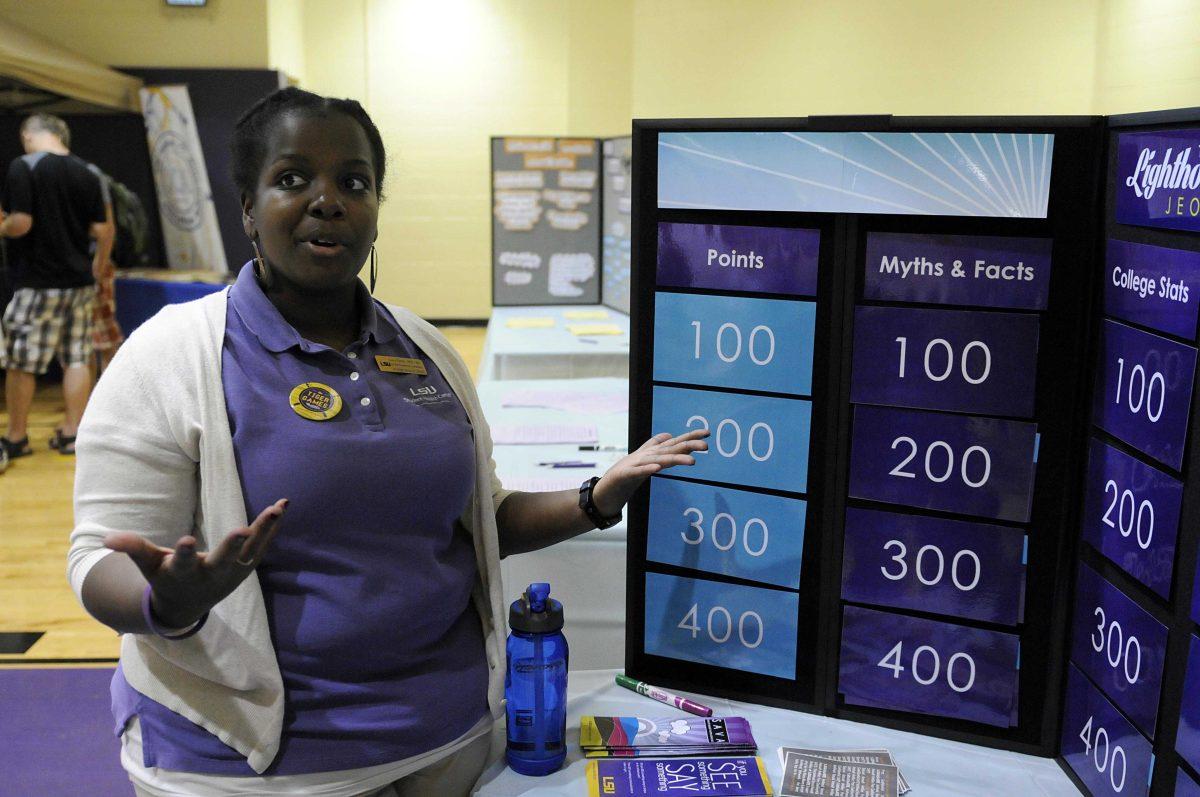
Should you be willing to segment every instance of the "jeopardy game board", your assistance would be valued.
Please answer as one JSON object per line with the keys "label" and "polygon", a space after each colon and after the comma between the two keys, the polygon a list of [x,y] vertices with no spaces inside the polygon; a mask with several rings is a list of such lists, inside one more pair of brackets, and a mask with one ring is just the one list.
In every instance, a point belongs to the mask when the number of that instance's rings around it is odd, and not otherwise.
{"label": "jeopardy game board", "polygon": [[1184,117],[890,118],[635,121],[633,141],[631,441],[659,432],[707,428],[710,447],[694,465],[655,476],[630,506],[626,666],[632,676],[652,682],[1061,758],[1079,784],[1098,794],[1167,794],[1200,763],[1200,594],[1193,611],[1197,501],[1188,488],[1200,275],[1200,122]]}

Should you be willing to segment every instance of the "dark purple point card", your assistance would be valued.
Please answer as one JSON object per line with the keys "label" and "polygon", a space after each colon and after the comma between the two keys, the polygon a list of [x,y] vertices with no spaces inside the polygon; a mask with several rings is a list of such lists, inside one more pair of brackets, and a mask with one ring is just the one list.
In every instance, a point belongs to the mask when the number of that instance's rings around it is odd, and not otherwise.
{"label": "dark purple point card", "polygon": [[890,301],[1040,310],[1046,308],[1049,287],[1052,243],[1051,239],[892,233],[870,233],[867,238],[864,298]]}
{"label": "dark purple point card", "polygon": [[839,678],[839,689],[846,703],[968,720],[1000,727],[1014,726],[1018,689],[1019,636],[851,606],[844,607]]}
{"label": "dark purple point card", "polygon": [[1176,470],[1181,469],[1190,409],[1197,353],[1195,348],[1106,319],[1102,328],[1100,358],[1093,402],[1093,423],[1137,449]]}
{"label": "dark purple point card", "polygon": [[1196,337],[1197,309],[1200,304],[1200,252],[1173,249],[1111,239],[1108,243],[1104,288],[1104,313],[1120,319],[1192,340]]}
{"label": "dark purple point card", "polygon": [[1036,453],[1036,424],[1025,422],[858,405],[854,409],[851,443],[849,495],[855,498],[1018,522],[1028,522],[1034,481]]}
{"label": "dark purple point card", "polygon": [[855,310],[851,402],[982,414],[1027,417],[1033,416],[1040,318],[1030,314],[881,307],[860,307]]}
{"label": "dark purple point card", "polygon": [[1194,231],[1200,231],[1200,128],[1119,134],[1118,139],[1118,156],[1115,215],[1117,223]]}
{"label": "dark purple point card", "polygon": [[1176,789],[1173,797],[1200,797],[1200,785],[1187,774],[1182,768],[1178,768],[1177,772]]}
{"label": "dark purple point card", "polygon": [[1167,640],[1167,628],[1092,569],[1081,564],[1076,592],[1071,659],[1134,723],[1149,738],[1154,738]]}
{"label": "dark purple point card", "polygon": [[1088,680],[1077,668],[1068,666],[1067,691],[1064,708],[1061,745],[1062,757],[1084,783],[1093,797],[1137,797],[1148,794],[1154,756],[1150,744]]}
{"label": "dark purple point card", "polygon": [[707,224],[695,224],[660,222],[658,228],[657,286],[760,292],[776,294],[812,296],[816,294],[818,257],[820,234],[818,230]]}
{"label": "dark purple point card", "polygon": [[1185,760],[1194,768],[1200,768],[1200,640],[1194,634],[1190,638],[1189,653],[1184,684],[1181,715],[1176,738],[1176,749]]}
{"label": "dark purple point card", "polygon": [[1165,599],[1169,599],[1183,491],[1183,482],[1094,438],[1090,442],[1088,476],[1085,488],[1083,538],[1122,569]]}
{"label": "dark purple point card", "polygon": [[969,619],[1013,625],[1023,620],[1025,576],[1025,532],[1020,529],[917,515],[906,515],[850,507],[846,513],[842,585],[842,600],[929,612]]}

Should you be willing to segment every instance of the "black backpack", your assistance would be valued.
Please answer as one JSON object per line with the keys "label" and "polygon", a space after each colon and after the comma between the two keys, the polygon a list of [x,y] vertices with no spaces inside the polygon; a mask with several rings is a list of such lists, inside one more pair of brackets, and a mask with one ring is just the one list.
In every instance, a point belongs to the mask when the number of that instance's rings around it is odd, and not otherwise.
{"label": "black backpack", "polygon": [[122,183],[109,178],[110,193],[113,209],[116,232],[111,259],[120,268],[142,268],[150,265],[150,256],[148,251],[149,235],[149,224],[146,212],[139,196]]}
{"label": "black backpack", "polygon": [[110,260],[119,268],[142,268],[150,266],[149,239],[149,221],[143,204],[138,195],[127,186],[112,178],[93,164],[89,164],[89,168],[107,185],[114,216],[115,236]]}

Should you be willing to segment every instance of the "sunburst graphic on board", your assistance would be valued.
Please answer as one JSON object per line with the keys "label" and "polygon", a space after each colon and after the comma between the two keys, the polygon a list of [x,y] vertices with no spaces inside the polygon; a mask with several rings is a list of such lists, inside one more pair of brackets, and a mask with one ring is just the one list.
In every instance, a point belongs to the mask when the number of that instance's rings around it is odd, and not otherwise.
{"label": "sunburst graphic on board", "polygon": [[658,207],[707,209],[1034,218],[1046,217],[1055,136],[1041,133],[944,132],[702,132],[659,134]]}

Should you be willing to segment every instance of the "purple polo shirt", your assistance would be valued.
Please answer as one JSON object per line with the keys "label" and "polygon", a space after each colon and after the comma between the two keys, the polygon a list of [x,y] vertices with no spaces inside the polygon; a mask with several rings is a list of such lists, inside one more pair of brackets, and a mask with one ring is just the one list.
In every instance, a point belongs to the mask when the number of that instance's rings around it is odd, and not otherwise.
{"label": "purple polo shirt", "polygon": [[[224,390],[247,515],[252,518],[280,497],[291,501],[279,532],[258,570],[285,690],[285,717],[280,753],[265,774],[299,774],[356,768],[398,761],[437,748],[464,734],[487,713],[488,672],[481,621],[470,599],[477,575],[472,539],[459,522],[475,486],[473,437],[464,409],[432,361],[403,332],[393,318],[360,287],[361,335],[341,353],[301,338],[263,294],[247,264],[230,291],[222,363]],[[113,679],[113,704],[118,733],[134,713],[141,719],[144,764],[172,770],[228,775],[254,775],[242,756],[205,730],[132,689],[119,669]],[[304,417],[292,407],[293,389],[307,382],[330,388],[342,399],[339,412],[324,421]],[[428,375],[386,371],[376,357],[419,359]],[[306,402],[321,414],[322,402]]]}

